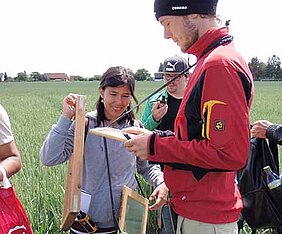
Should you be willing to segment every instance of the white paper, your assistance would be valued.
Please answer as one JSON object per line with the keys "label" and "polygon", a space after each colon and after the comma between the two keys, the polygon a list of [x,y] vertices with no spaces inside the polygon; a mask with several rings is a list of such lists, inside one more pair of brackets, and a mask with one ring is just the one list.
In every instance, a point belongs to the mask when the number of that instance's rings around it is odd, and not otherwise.
{"label": "white paper", "polygon": [[80,204],[81,211],[82,211],[87,214],[89,209],[91,198],[91,194],[86,191],[82,190],[81,191],[81,206]]}

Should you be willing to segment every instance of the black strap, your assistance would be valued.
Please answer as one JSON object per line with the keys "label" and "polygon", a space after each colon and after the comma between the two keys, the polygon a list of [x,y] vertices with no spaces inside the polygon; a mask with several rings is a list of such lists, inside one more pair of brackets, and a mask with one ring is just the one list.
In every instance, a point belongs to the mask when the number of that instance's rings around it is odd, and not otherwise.
{"label": "black strap", "polygon": [[[168,82],[164,84],[160,87],[154,91],[146,97],[140,102],[136,105],[121,115],[110,124],[110,127],[125,117],[129,114],[134,110],[138,108],[151,97],[166,87],[178,78],[187,73],[190,69],[194,67],[197,63],[195,62],[194,64],[185,69],[180,73],[176,75]],[[233,39],[234,38],[230,35],[227,35],[212,43],[207,47],[201,55],[200,58],[204,56],[205,54],[219,46],[232,41]]]}
{"label": "black strap", "polygon": [[201,58],[210,51],[221,45],[226,44],[224,43],[228,43],[232,41],[233,41],[233,37],[231,35],[227,35],[223,37],[216,41],[215,41],[208,46],[203,52],[200,56],[200,58]]}
{"label": "black strap", "polygon": [[106,161],[107,165],[107,170],[108,178],[110,193],[111,202],[112,212],[113,219],[117,228],[118,228],[119,232],[121,232],[121,229],[120,228],[117,220],[115,211],[114,206],[113,194],[112,190],[112,186],[110,174],[109,161],[108,151],[107,146],[106,137],[103,137],[103,141],[105,150]]}

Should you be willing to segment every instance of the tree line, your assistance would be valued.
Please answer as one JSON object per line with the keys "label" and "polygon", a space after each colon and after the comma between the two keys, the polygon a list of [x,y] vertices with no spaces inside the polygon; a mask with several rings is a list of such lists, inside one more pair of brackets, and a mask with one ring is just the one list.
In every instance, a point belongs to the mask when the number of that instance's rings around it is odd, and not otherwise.
{"label": "tree line", "polygon": [[[16,77],[12,77],[8,76],[6,72],[4,73],[4,77],[3,81],[8,82],[22,82],[41,81],[49,81],[48,77],[38,72],[32,72],[31,74],[27,74],[25,70],[24,72],[19,72]],[[135,80],[140,81],[146,81],[144,80],[151,81],[155,79],[151,76],[151,75],[147,69],[143,68],[142,69],[138,69],[134,74],[134,76]],[[75,76],[71,76],[71,80],[78,81],[88,81],[101,80],[101,75],[95,75],[92,77],[83,77],[79,75],[73,75]]]}
{"label": "tree line", "polygon": [[267,63],[262,62],[256,57],[252,58],[251,60],[248,64],[252,73],[254,80],[282,80],[282,74],[281,61],[279,57],[275,55],[271,56],[273,57],[268,58],[268,59]]}
{"label": "tree line", "polygon": [[[282,74],[281,61],[279,57],[275,55],[271,56],[273,57],[269,57],[267,63],[262,62],[256,57],[252,58],[248,65],[252,73],[255,80],[282,80]],[[45,75],[38,72],[32,72],[31,74],[27,74],[24,70],[24,72],[19,72],[16,77],[9,77],[5,71],[4,76],[4,81],[48,81]],[[137,70],[134,74],[135,80],[140,81],[151,81],[155,79],[152,77],[148,70],[144,68]],[[77,76],[72,76],[72,80],[79,81],[92,81],[101,79],[101,75],[95,75],[92,77],[83,77],[79,75],[75,75]],[[161,62],[158,71],[161,71],[163,65]]]}

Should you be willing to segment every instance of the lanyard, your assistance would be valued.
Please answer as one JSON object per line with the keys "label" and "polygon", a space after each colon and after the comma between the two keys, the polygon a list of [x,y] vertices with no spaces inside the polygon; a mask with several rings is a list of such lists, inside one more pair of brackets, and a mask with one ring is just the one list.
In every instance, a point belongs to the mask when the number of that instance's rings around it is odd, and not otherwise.
{"label": "lanyard", "polygon": [[116,226],[120,232],[120,229],[116,216],[115,208],[114,203],[112,187],[111,177],[109,164],[109,160],[108,149],[107,144],[106,137],[102,137],[103,139],[104,146],[105,150],[105,155],[107,167],[108,180],[110,192],[110,196],[112,212],[112,216],[115,224],[115,228]]}
{"label": "lanyard", "polygon": [[[186,73],[198,63],[195,62],[194,64],[185,69],[180,73],[174,76],[171,80],[164,84],[160,87],[154,91],[146,97],[139,103],[133,107],[129,110],[125,112],[116,119],[109,125],[112,126],[119,121],[130,114],[130,113],[141,105],[145,102],[151,97],[166,87],[175,80],[180,77]],[[234,39],[233,38],[231,35],[227,35],[210,44],[203,52],[200,56],[200,58],[201,58],[209,52],[219,46],[230,42]]]}

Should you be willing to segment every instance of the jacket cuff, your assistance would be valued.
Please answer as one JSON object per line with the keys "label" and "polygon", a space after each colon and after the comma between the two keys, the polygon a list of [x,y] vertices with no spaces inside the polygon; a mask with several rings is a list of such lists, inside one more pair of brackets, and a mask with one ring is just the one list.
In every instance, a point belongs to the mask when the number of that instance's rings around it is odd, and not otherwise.
{"label": "jacket cuff", "polygon": [[149,121],[151,126],[150,125],[151,129],[149,130],[153,130],[157,128],[157,126],[161,123],[161,119],[160,121],[156,121],[153,116],[153,115],[152,113],[149,117]]}
{"label": "jacket cuff", "polygon": [[147,147],[149,156],[154,156],[155,154],[155,141],[157,134],[160,137],[165,137],[174,136],[174,133],[172,131],[168,130],[164,131],[158,130],[154,130],[150,136],[149,138]]}
{"label": "jacket cuff", "polygon": [[154,145],[155,141],[156,133],[157,132],[153,131],[149,138],[148,143],[148,152],[149,150],[148,154],[151,156],[154,156],[155,152],[154,147],[155,143]]}
{"label": "jacket cuff", "polygon": [[282,137],[282,125],[274,124],[272,125],[270,125],[266,130],[266,138],[267,138],[272,141],[276,143],[280,144]]}
{"label": "jacket cuff", "polygon": [[162,180],[161,180],[156,183],[156,187],[157,187],[163,183],[165,182],[163,178]]}
{"label": "jacket cuff", "polygon": [[161,118],[159,121],[155,120],[154,116],[153,115],[152,113],[151,116],[150,116],[153,123],[157,125],[161,123]]}

